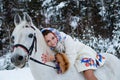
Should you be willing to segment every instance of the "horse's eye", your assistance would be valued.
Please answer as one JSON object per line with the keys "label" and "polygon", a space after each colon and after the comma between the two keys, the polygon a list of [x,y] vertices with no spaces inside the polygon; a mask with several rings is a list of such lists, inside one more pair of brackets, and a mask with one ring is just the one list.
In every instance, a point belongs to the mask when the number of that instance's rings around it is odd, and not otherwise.
{"label": "horse's eye", "polygon": [[28,35],[29,38],[32,38],[33,36],[32,32],[31,34]]}
{"label": "horse's eye", "polygon": [[13,35],[11,38],[12,43],[14,43],[14,41],[15,37]]}
{"label": "horse's eye", "polygon": [[13,36],[11,38],[13,41],[15,37]]}
{"label": "horse's eye", "polygon": [[27,28],[30,27],[26,25],[25,27]]}

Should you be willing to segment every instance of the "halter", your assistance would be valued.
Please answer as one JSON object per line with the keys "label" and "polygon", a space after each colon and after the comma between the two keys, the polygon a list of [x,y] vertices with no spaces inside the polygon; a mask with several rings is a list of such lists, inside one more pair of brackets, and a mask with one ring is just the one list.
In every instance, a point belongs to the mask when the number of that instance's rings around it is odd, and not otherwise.
{"label": "halter", "polygon": [[19,47],[23,49],[27,52],[28,56],[30,56],[32,54],[34,46],[35,46],[35,53],[37,50],[37,42],[36,37],[34,32],[34,36],[32,44],[28,50],[24,45],[20,44],[17,44],[13,46],[13,49]]}
{"label": "halter", "polygon": [[[36,34],[34,32],[34,36],[33,41],[29,49],[25,47],[25,46],[21,44],[17,44],[13,46],[13,49],[17,48],[18,47],[19,47],[26,51],[28,55],[29,59],[37,63],[50,67],[54,69],[58,69],[59,68],[46,64],[41,62],[29,56],[32,54],[34,48],[35,46],[35,52],[37,52],[37,43]],[[32,26],[31,28],[35,30],[34,26],[33,28]]]}

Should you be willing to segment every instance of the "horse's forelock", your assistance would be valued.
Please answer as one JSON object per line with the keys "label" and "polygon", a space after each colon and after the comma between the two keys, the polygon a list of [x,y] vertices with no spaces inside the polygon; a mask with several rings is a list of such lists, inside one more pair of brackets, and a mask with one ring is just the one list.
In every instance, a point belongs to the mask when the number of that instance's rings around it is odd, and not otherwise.
{"label": "horse's forelock", "polygon": [[21,21],[20,23],[16,25],[12,33],[12,36],[16,37],[16,35],[17,37],[19,33],[23,28],[24,30],[24,26],[26,25],[26,22],[25,21]]}

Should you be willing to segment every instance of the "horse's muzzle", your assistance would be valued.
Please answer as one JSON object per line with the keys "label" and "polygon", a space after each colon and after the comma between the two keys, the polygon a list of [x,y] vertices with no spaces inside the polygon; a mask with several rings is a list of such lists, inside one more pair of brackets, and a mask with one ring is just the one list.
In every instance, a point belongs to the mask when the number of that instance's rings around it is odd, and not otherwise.
{"label": "horse's muzzle", "polygon": [[14,55],[11,57],[11,61],[16,67],[20,67],[21,68],[25,66],[26,62],[26,57],[25,57],[21,55]]}

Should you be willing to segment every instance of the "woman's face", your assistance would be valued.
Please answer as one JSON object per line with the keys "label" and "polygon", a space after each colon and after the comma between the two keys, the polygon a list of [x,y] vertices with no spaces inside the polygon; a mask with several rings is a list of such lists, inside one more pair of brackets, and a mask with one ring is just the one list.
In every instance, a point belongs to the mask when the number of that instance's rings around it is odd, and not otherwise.
{"label": "woman's face", "polygon": [[49,47],[56,47],[58,41],[56,36],[52,33],[48,33],[48,34],[44,36],[46,42]]}

